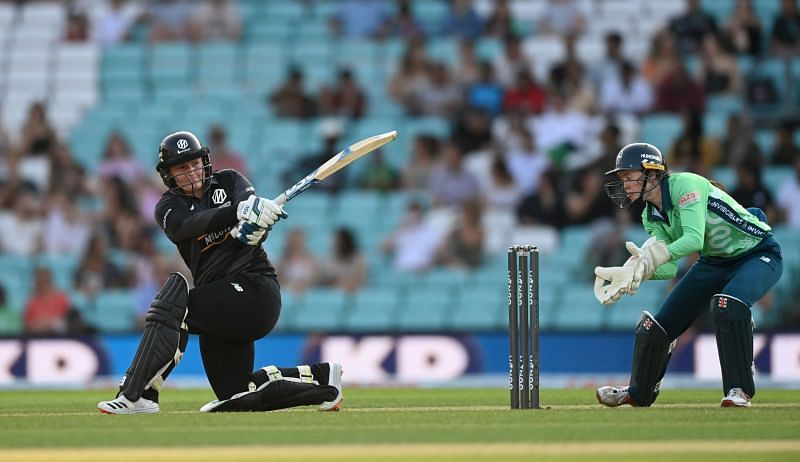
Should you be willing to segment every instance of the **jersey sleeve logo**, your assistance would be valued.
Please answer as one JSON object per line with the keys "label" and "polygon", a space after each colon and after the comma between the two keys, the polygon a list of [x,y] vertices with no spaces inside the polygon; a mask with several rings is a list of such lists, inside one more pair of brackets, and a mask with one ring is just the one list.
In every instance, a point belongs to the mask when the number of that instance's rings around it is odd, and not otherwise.
{"label": "jersey sleeve logo", "polygon": [[167,219],[168,215],[172,212],[173,209],[171,208],[167,210],[162,219],[162,228],[166,230],[167,226]]}
{"label": "jersey sleeve logo", "polygon": [[213,193],[211,198],[213,203],[218,205],[223,203],[226,199],[227,195],[224,189],[216,189]]}
{"label": "jersey sleeve logo", "polygon": [[687,193],[680,197],[679,202],[679,206],[682,207],[693,203],[698,201],[699,199],[699,194],[695,191]]}

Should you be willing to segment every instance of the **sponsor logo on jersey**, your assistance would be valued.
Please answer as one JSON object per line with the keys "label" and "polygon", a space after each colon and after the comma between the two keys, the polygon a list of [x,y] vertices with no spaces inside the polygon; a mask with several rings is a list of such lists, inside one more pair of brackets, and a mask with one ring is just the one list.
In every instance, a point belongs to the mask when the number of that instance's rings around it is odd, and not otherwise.
{"label": "sponsor logo on jersey", "polygon": [[691,204],[698,201],[699,199],[699,194],[696,192],[692,191],[692,192],[687,193],[680,197],[679,202],[679,206],[683,206]]}
{"label": "sponsor logo on jersey", "polygon": [[233,282],[230,283],[237,292],[242,292],[244,291],[240,284]]}
{"label": "sponsor logo on jersey", "polygon": [[227,195],[224,189],[216,189],[213,193],[211,199],[213,204],[219,205],[226,201]]}

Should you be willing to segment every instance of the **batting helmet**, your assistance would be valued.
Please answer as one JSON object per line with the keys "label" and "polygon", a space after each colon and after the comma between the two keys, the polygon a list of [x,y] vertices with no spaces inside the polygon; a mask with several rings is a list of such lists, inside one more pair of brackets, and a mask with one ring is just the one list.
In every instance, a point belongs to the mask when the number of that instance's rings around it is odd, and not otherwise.
{"label": "batting helmet", "polygon": [[[638,170],[644,172],[642,178],[633,181],[640,182],[642,187],[639,196],[634,199],[630,199],[624,188],[624,181],[617,178],[606,182],[604,186],[607,194],[616,205],[621,208],[627,208],[637,200],[642,198],[644,194],[656,188],[661,178],[667,174],[667,166],[659,149],[649,143],[632,143],[621,149],[617,155],[615,162],[615,168],[607,172],[606,175],[616,174],[622,171],[631,170]],[[648,180],[657,180],[648,188]]]}
{"label": "batting helmet", "polygon": [[211,176],[212,172],[212,168],[210,160],[210,152],[208,147],[202,145],[198,139],[193,133],[186,131],[180,131],[171,134],[164,138],[159,147],[159,161],[156,166],[157,171],[168,188],[173,189],[178,187],[174,177],[169,172],[169,167],[181,164],[199,158],[203,158],[204,180],[204,187],[208,186],[208,180]]}

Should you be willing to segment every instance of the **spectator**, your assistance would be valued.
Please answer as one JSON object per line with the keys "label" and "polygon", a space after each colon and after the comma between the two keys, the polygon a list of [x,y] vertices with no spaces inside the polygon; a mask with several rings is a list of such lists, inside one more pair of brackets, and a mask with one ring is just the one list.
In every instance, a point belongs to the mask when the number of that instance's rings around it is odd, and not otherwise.
{"label": "spectator", "polygon": [[22,329],[22,324],[20,316],[15,308],[11,306],[7,298],[5,286],[0,285],[0,337],[5,336],[17,335],[21,333]]}
{"label": "spectator", "polygon": [[12,211],[0,211],[0,250],[6,254],[24,257],[31,257],[42,249],[43,226],[38,197],[27,188],[19,188],[12,197]]}
{"label": "spectator", "polygon": [[762,178],[761,166],[757,164],[742,163],[736,166],[737,184],[736,189],[730,193],[732,198],[745,207],[756,207],[762,210],[767,217],[768,222],[773,223],[775,218],[774,203],[771,192],[763,185]]}
{"label": "spectator", "polygon": [[91,237],[73,277],[75,289],[91,298],[103,290],[115,288],[124,288],[128,286],[128,278],[124,271],[111,261],[108,254],[108,247],[105,239],[101,234],[96,234]]}
{"label": "spectator", "polygon": [[193,5],[194,9],[190,17],[189,28],[189,37],[196,41],[238,41],[241,35],[242,18],[236,1],[229,0],[209,0],[197,5]]}
{"label": "spectator", "polygon": [[461,39],[475,40],[479,39],[483,31],[483,25],[482,21],[473,7],[471,0],[449,0],[449,7],[442,23],[442,33],[451,36]]}
{"label": "spectator", "polygon": [[486,21],[484,30],[484,34],[489,37],[501,38],[511,34],[516,33],[515,26],[515,21],[508,0],[496,0],[492,3],[494,7]]}
{"label": "spectator", "polygon": [[367,101],[364,90],[359,85],[350,69],[346,68],[339,71],[337,84],[330,86],[326,86],[321,89],[319,96],[319,104],[321,116],[339,116],[357,119],[362,117],[366,111]]}
{"label": "spectator", "polygon": [[570,188],[565,197],[565,208],[569,225],[589,225],[599,220],[612,218],[616,210],[614,206],[608,199],[603,188],[604,179],[603,172],[599,170],[597,164],[591,164],[576,171],[571,175]]}
{"label": "spectator", "polygon": [[720,144],[720,153],[724,158],[725,165],[734,166],[744,163],[761,166],[764,158],[759,145],[755,142],[750,125],[744,122],[739,114],[730,114],[727,120],[727,128]]}
{"label": "spectator", "polygon": [[43,103],[36,102],[30,106],[27,118],[23,125],[19,149],[22,155],[19,165],[19,171],[21,176],[35,185],[40,192],[46,191],[49,186],[49,179],[52,166],[49,157],[52,150],[59,141],[55,130],[49,122]]}
{"label": "spectator", "polygon": [[780,186],[777,197],[777,205],[779,209],[780,221],[787,224],[787,226],[794,230],[800,230],[800,157],[796,157],[794,161],[794,171],[795,175]]}
{"label": "spectator", "polygon": [[483,261],[485,235],[482,224],[480,204],[477,200],[463,203],[460,212],[460,216],[456,224],[447,237],[443,239],[437,250],[437,260],[443,265],[450,268],[465,269],[474,269],[480,266]]}
{"label": "spectator", "polygon": [[221,125],[215,124],[210,128],[208,136],[209,142],[209,149],[213,160],[212,165],[215,170],[232,169],[237,171],[248,178],[249,176],[248,170],[245,159],[241,155],[228,145],[227,140],[227,132]]}
{"label": "spectator", "polygon": [[532,59],[524,52],[520,39],[514,35],[507,35],[503,41],[503,53],[496,57],[492,63],[497,79],[503,87],[508,88],[517,82],[521,71],[532,72],[534,67]]}
{"label": "spectator", "polygon": [[[145,254],[138,254],[135,256],[134,271],[135,282],[133,288],[133,295],[136,301],[136,322],[137,330],[142,331],[146,323],[146,315],[155,296],[166,280],[171,272],[178,271],[164,255],[149,251]],[[150,236],[143,239],[143,245],[149,246],[153,246],[151,232],[149,232],[144,235]]]}
{"label": "spectator", "polygon": [[522,134],[520,146],[508,150],[506,159],[509,169],[511,175],[523,194],[531,194],[538,190],[538,184],[541,177],[549,167],[550,163],[547,155],[543,153],[536,144],[535,137],[530,131],[526,131]]}
{"label": "spectator", "polygon": [[454,207],[458,209],[463,203],[479,199],[480,189],[478,179],[470,172],[463,167],[463,151],[452,141],[444,146],[442,153],[442,161],[433,171],[430,178],[429,190],[434,206]]}
{"label": "spectator", "polygon": [[425,32],[421,24],[413,13],[410,0],[397,0],[397,13],[388,20],[386,26],[387,34],[390,36],[408,40],[422,38],[425,36]]}
{"label": "spectator", "polygon": [[408,45],[398,68],[390,78],[389,87],[389,92],[392,98],[404,107],[409,114],[415,114],[419,113],[418,103],[422,92],[432,85],[429,70],[430,66],[423,42],[411,41]]}
{"label": "spectator", "polygon": [[304,293],[319,282],[321,268],[319,263],[311,251],[307,248],[305,231],[299,228],[295,228],[290,231],[285,248],[277,267],[277,272],[281,286],[294,293]]}
{"label": "spectator", "polygon": [[65,42],[72,43],[81,43],[89,41],[89,25],[87,16],[81,11],[70,11],[67,18],[63,38]]}
{"label": "spectator", "polygon": [[567,62],[565,69],[565,78],[561,85],[562,91],[568,96],[567,104],[570,109],[587,114],[595,114],[597,96],[595,86],[589,79],[585,78],[584,66],[577,60]]}
{"label": "spectator", "polygon": [[189,0],[149,0],[147,8],[147,15],[150,25],[150,41],[155,42],[180,41],[186,39],[188,34],[190,16],[194,5]]}
{"label": "spectator", "polygon": [[480,62],[476,54],[474,41],[463,39],[459,41],[458,60],[455,67],[458,71],[455,78],[458,83],[463,86],[468,86],[476,82],[480,77],[482,62]]}
{"label": "spectator", "polygon": [[323,283],[349,293],[355,292],[365,284],[367,277],[367,266],[363,255],[359,249],[357,241],[353,231],[347,228],[338,228],[335,233],[331,258],[327,261],[323,271]]}
{"label": "spectator", "polygon": [[640,115],[649,111],[653,103],[652,87],[637,71],[633,64],[626,61],[621,65],[619,73],[614,77],[610,77],[602,83],[600,98],[600,106],[602,111],[606,113],[616,113]]}
{"label": "spectator", "polygon": [[311,96],[307,95],[304,90],[304,76],[301,70],[296,67],[291,67],[288,72],[287,79],[270,95],[269,100],[272,105],[276,115],[280,117],[305,119],[313,115],[314,111],[314,102]]}
{"label": "spectator", "polygon": [[760,56],[762,49],[762,31],[763,27],[761,21],[753,8],[752,0],[737,0],[734,12],[727,20],[724,27],[724,31],[726,39],[732,46],[736,54],[748,54],[752,56]]}
{"label": "spectator", "polygon": [[5,125],[2,118],[3,114],[2,106],[0,106],[0,162],[4,161],[12,152],[12,147],[11,140],[8,133],[5,128]]}
{"label": "spectator", "polygon": [[114,131],[107,139],[106,144],[98,170],[99,176],[104,179],[108,179],[112,177],[118,177],[124,181],[128,185],[133,184],[143,173],[136,159],[132,156],[130,148],[126,140],[120,132]]}
{"label": "spectator", "polygon": [[795,143],[793,134],[795,129],[791,123],[787,122],[779,125],[775,128],[774,141],[773,147],[770,156],[770,163],[774,165],[781,165],[792,166],[800,157],[800,147]]}
{"label": "spectator", "polygon": [[695,81],[690,75],[683,63],[679,63],[676,69],[663,80],[656,88],[656,95],[655,110],[665,112],[682,112],[687,110],[697,112],[702,112],[705,108],[705,92],[702,86]]}
{"label": "spectator", "polygon": [[[557,91],[553,91],[548,97],[549,105],[547,109],[534,123],[534,135],[539,147],[549,153],[552,158],[557,150],[561,150],[567,147],[581,147],[589,137],[590,119],[586,114],[572,109],[567,106],[566,96]],[[552,160],[561,161],[559,159]]]}
{"label": "spectator", "polygon": [[780,12],[775,18],[773,23],[771,36],[772,50],[774,53],[784,55],[792,55],[800,52],[800,12],[797,7],[797,0],[781,0],[781,8]]}
{"label": "spectator", "polygon": [[555,34],[564,36],[569,35],[580,35],[584,30],[586,21],[584,15],[579,6],[577,0],[549,0],[545,8],[542,19],[539,24],[540,31],[544,34]]}
{"label": "spectator", "polygon": [[676,40],[678,49],[681,53],[688,54],[697,52],[700,49],[704,36],[709,33],[716,33],[717,29],[716,23],[713,17],[702,10],[700,0],[686,0],[686,12],[673,19],[670,23],[669,28]]}
{"label": "spectator", "polygon": [[624,64],[625,60],[623,52],[623,36],[618,32],[614,31],[605,34],[605,56],[591,68],[591,78],[597,87],[601,87],[606,80],[614,78],[618,78],[621,66]]}
{"label": "spectator", "polygon": [[412,192],[418,192],[427,191],[430,181],[430,176],[438,157],[439,145],[439,141],[435,136],[427,134],[417,134],[413,141],[410,158],[403,170],[401,176],[401,182],[403,189]]}
{"label": "spectator", "polygon": [[[86,176],[86,171],[73,157],[69,148],[64,142],[59,142],[52,152],[51,161],[50,178],[49,183],[51,191],[64,193],[73,200],[80,198],[89,198],[92,194],[93,184]],[[152,213],[149,213],[148,217],[152,218]]]}
{"label": "spectator", "polygon": [[399,184],[399,173],[387,162],[382,150],[379,150],[371,155],[365,163],[364,170],[362,171],[359,183],[362,189],[385,193],[396,190]]}
{"label": "spectator", "polygon": [[741,90],[742,85],[738,62],[735,56],[721,47],[718,37],[714,34],[708,33],[703,39],[702,44],[700,64],[700,81],[704,83],[705,91],[709,94],[726,94],[738,96]]}
{"label": "spectator", "polygon": [[89,239],[91,231],[91,223],[89,217],[82,213],[74,202],[63,192],[56,192],[49,197],[46,206],[43,230],[43,240],[44,250],[49,254],[63,254],[77,256],[83,254]]}
{"label": "spectator", "polygon": [[683,121],[683,127],[682,131],[674,142],[669,152],[667,165],[671,168],[695,172],[706,176],[710,169],[718,164],[719,152],[714,140],[704,135],[702,115],[696,111],[684,111],[682,115]]}
{"label": "spectator", "polygon": [[602,172],[606,172],[614,169],[617,155],[623,146],[620,140],[620,128],[609,120],[606,124],[600,135],[600,155],[597,164],[598,171]]}
{"label": "spectator", "polygon": [[143,16],[143,12],[138,1],[114,0],[109,0],[98,8],[93,8],[89,11],[93,16],[92,39],[103,47],[108,47],[128,40],[133,27]]}
{"label": "spectator", "polygon": [[517,208],[517,217],[519,225],[532,225],[551,226],[559,229],[563,227],[566,221],[566,217],[563,196],[559,190],[559,185],[560,177],[558,173],[555,169],[550,169],[542,175],[537,191],[524,197]]}
{"label": "spectator", "polygon": [[462,92],[460,88],[453,78],[449,69],[443,62],[436,62],[431,66],[430,77],[431,75],[430,85],[422,89],[417,95],[418,99],[414,104],[419,110],[419,114],[429,116],[439,116],[446,117],[454,114],[462,102]]}
{"label": "spectator", "polygon": [[67,330],[67,317],[70,310],[70,301],[67,295],[56,287],[53,282],[51,271],[44,267],[39,267],[34,270],[34,285],[32,294],[27,303],[24,315],[24,329],[27,334],[42,335],[65,334]]}
{"label": "spectator", "polygon": [[470,107],[482,109],[494,116],[498,115],[502,111],[504,97],[503,94],[503,89],[495,79],[493,69],[491,63],[487,61],[480,62],[480,78],[466,88],[466,99],[467,103]]}
{"label": "spectator", "polygon": [[384,0],[342,0],[337,3],[337,10],[330,19],[329,25],[334,36],[351,39],[380,38],[386,34],[386,25],[392,13],[390,4]]}
{"label": "spectator", "polygon": [[512,213],[523,196],[523,193],[520,187],[515,181],[508,166],[508,162],[500,155],[494,155],[491,159],[491,163],[489,169],[489,177],[487,181],[482,182],[481,202],[486,209],[495,212],[500,212],[504,211]]}
{"label": "spectator", "polygon": [[666,31],[661,31],[653,37],[649,53],[642,66],[642,74],[654,88],[661,84],[667,77],[672,74],[682,61],[677,49],[675,41],[671,34]]}
{"label": "spectator", "polygon": [[455,124],[452,130],[452,140],[465,155],[469,155],[475,152],[485,149],[491,142],[492,137],[491,128],[491,119],[488,113],[484,110],[473,108],[467,108],[456,115]]}
{"label": "spectator", "polygon": [[406,272],[419,272],[427,270],[435,263],[436,251],[442,240],[442,233],[425,220],[422,205],[417,202],[410,202],[401,224],[381,243],[381,248],[384,253],[391,253],[393,257],[392,265],[395,270]]}
{"label": "spectator", "polygon": [[138,218],[139,211],[136,197],[133,190],[118,177],[113,177],[103,183],[102,195],[103,207],[100,218],[100,222],[112,246],[120,247],[123,242],[129,242],[125,239],[135,230],[129,228],[141,226],[141,222]]}
{"label": "spectator", "polygon": [[524,69],[519,71],[515,85],[511,87],[505,92],[503,105],[506,112],[514,112],[518,111],[526,115],[532,115],[539,114],[544,110],[546,99],[546,95],[544,90],[535,80],[529,69]]}
{"label": "spectator", "polygon": [[[615,220],[600,220],[590,227],[590,236],[589,241],[584,259],[584,266],[588,268],[593,268],[597,266],[607,267],[622,266],[630,256],[625,247],[625,235],[624,228]],[[594,279],[593,273],[587,272],[588,276],[584,277],[587,282]]]}

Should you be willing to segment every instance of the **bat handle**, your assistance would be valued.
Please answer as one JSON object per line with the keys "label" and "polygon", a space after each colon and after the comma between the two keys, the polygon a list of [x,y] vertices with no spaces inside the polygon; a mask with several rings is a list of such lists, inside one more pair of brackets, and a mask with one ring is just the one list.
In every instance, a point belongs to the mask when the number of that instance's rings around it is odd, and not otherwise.
{"label": "bat handle", "polygon": [[283,193],[274,199],[274,200],[279,206],[283,206],[287,201],[287,196],[285,192]]}

